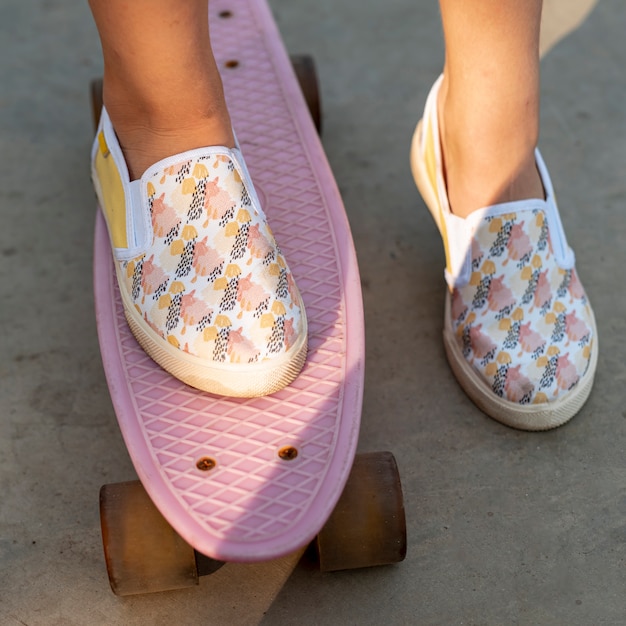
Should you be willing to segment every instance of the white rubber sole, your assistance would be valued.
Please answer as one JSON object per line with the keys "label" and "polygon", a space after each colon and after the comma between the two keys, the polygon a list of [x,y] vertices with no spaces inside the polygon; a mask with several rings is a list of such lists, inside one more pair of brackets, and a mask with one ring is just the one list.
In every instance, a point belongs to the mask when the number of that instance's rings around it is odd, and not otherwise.
{"label": "white rubber sole", "polygon": [[256,397],[269,395],[281,390],[295,380],[304,366],[308,349],[306,316],[303,303],[300,303],[302,314],[303,330],[296,343],[283,355],[255,363],[230,363],[208,362],[176,348],[164,339],[144,322],[131,300],[124,290],[120,289],[126,318],[133,334],[144,351],[159,365],[177,379],[193,387],[212,394],[229,397]]}
{"label": "white rubber sole", "polygon": [[[447,359],[458,382],[473,402],[490,417],[508,426],[522,430],[535,431],[549,430],[565,424],[580,410],[590,395],[597,366],[598,344],[598,336],[595,320],[592,313],[592,328],[594,343],[589,367],[583,378],[579,380],[576,386],[561,399],[548,403],[525,405],[511,402],[496,395],[464,357],[452,327],[450,311],[451,293],[447,291],[445,304],[443,338]],[[412,174],[423,199],[441,232],[438,200],[431,186],[420,151],[422,121],[419,121],[413,137],[410,158]]]}

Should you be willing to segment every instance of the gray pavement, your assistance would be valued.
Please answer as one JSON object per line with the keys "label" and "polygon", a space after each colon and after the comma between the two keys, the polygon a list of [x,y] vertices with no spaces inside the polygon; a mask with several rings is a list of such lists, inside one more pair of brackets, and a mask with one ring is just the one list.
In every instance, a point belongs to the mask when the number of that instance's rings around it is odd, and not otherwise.
{"label": "gray pavement", "polygon": [[[537,434],[513,431],[485,417],[466,398],[448,370],[440,338],[444,289],[442,248],[436,230],[412,182],[407,159],[410,137],[431,84],[441,69],[443,50],[435,1],[390,0],[377,3],[270,0],[289,50],[314,54],[322,83],[326,148],[352,224],[363,280],[367,331],[367,372],[361,450],[391,449],[396,454],[403,477],[410,541],[407,561],[397,567],[324,575],[305,563],[297,569],[263,620],[263,625],[489,624],[588,625],[626,623],[626,294],[626,169],[626,11],[622,0],[601,0],[576,30],[557,42],[543,60],[541,148],[552,174],[570,243],[576,251],[579,271],[596,311],[602,351],[595,388],[587,405],[571,423],[555,431]],[[197,589],[125,599],[111,595],[103,565],[97,503],[99,485],[134,476],[114,418],[99,356],[91,292],[91,265],[94,200],[87,171],[91,129],[87,82],[101,71],[99,44],[86,4],[62,0],[2,0],[0,12],[0,321],[0,625],[167,624],[229,624],[212,616],[209,579]]]}

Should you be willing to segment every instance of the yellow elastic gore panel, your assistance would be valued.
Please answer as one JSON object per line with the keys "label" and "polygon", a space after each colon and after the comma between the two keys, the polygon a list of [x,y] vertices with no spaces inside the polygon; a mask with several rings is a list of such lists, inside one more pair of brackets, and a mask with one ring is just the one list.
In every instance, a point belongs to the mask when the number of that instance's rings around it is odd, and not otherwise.
{"label": "yellow elastic gore panel", "polygon": [[[425,151],[424,158],[428,177],[436,198],[438,198],[438,192],[436,178],[436,170],[437,168],[435,156],[433,129],[431,124],[427,124],[426,132]],[[438,224],[443,241],[445,253],[447,270],[451,273],[451,265],[449,255],[446,226],[441,206],[438,201],[436,209],[438,212]]]}
{"label": "yellow elastic gore panel", "polygon": [[105,214],[114,248],[128,248],[126,225],[126,210],[123,186],[119,173],[109,150],[103,131],[99,131],[98,138],[99,149],[96,154],[94,166],[98,176],[102,197],[103,206],[101,207]]}

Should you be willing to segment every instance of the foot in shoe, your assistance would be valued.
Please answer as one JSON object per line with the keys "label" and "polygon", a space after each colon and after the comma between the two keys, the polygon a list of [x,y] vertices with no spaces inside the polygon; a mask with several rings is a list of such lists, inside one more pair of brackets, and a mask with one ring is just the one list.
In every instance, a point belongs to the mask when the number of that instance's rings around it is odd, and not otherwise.
{"label": "foot in shoe", "polygon": [[131,330],[146,352],[167,371],[191,386],[220,395],[249,397],[274,393],[291,382],[303,367],[307,347],[307,325],[302,300],[286,262],[270,230],[239,148],[223,146],[199,147],[162,159],[147,168],[139,180],[132,181],[124,155],[106,110],[104,108],[92,153],[92,178],[108,226],[121,296]]}
{"label": "foot in shoe", "polygon": [[490,416],[508,425],[529,430],[543,430],[564,424],[581,408],[590,393],[597,363],[598,341],[593,312],[576,272],[574,255],[566,240],[548,173],[539,152],[535,152],[536,166],[546,196],[496,204],[472,211],[465,219],[451,212],[444,179],[437,113],[438,80],[429,96],[424,115],[414,135],[411,153],[411,164],[418,187],[441,232],[446,252],[446,280],[448,284],[444,325],[444,342],[448,359],[457,378],[472,400]]}

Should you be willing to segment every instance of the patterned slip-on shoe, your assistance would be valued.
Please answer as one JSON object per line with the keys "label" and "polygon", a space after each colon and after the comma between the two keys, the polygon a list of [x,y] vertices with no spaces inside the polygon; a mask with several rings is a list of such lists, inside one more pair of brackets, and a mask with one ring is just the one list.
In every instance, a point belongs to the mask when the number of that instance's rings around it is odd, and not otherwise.
{"label": "patterned slip-on shoe", "polygon": [[418,124],[411,147],[411,166],[418,187],[441,233],[446,253],[446,280],[449,287],[445,303],[444,343],[448,360],[457,379],[470,398],[488,415],[509,426],[527,430],[545,430],[564,424],[576,414],[590,395],[597,363],[598,341],[594,315],[576,271],[574,254],[567,244],[547,169],[538,151],[535,158],[547,198],[520,201],[486,207],[463,219],[451,214],[442,171],[437,116],[437,95],[441,78],[435,84],[427,100],[423,119]]}
{"label": "patterned slip-on shoe", "polygon": [[304,365],[307,349],[307,324],[303,303],[292,276],[270,230],[239,148],[209,147],[181,153],[154,164],[139,180],[130,182],[127,166],[107,112],[103,110],[92,152],[92,179],[108,226],[119,287],[128,324],[141,346],[160,366],[185,383],[208,392],[231,397],[251,397],[275,393],[295,379]]}

